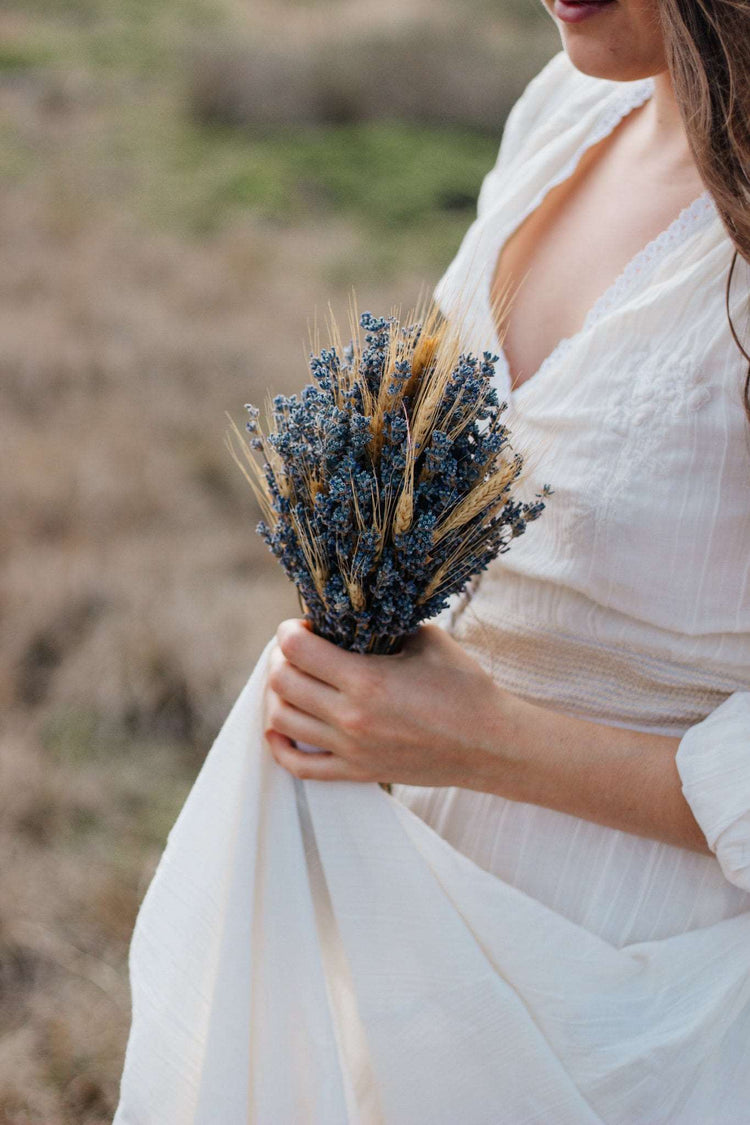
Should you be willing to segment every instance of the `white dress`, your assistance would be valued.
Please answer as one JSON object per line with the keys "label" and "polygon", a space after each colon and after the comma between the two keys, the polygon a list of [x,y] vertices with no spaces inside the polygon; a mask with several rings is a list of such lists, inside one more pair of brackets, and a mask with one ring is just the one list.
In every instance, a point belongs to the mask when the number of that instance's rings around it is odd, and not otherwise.
{"label": "white dress", "polygon": [[[131,947],[133,1017],[115,1125],[531,1125],[746,1125],[750,1120],[750,441],[742,404],[744,365],[729,333],[723,301],[732,246],[707,192],[635,258],[591,310],[581,331],[559,345],[530,379],[510,395],[506,364],[498,372],[498,386],[511,403],[508,421],[537,459],[529,486],[553,485],[548,510],[440,620],[511,691],[569,714],[680,738],[676,762],[686,797],[715,855],[703,855],[552,811],[469,790],[396,785],[391,796],[374,784],[298,781],[274,763],[262,740],[261,703],[270,642],[216,740],[175,826],[138,917]],[[652,94],[652,81],[613,83],[579,74],[561,51],[529,85],[508,119],[497,163],[482,185],[478,216],[436,293],[446,311],[464,309],[470,346],[499,351],[489,305],[490,277],[502,242],[552,185],[571,173],[582,152]],[[739,269],[732,307],[740,327],[749,289],[746,270]]]}
{"label": "white dress", "polygon": [[[511,394],[507,365],[495,335],[489,302],[491,279],[501,246],[552,186],[569,176],[583,152],[652,94],[653,82],[605,83],[577,72],[563,50],[532,82],[507,123],[498,163],[482,185],[477,219],[436,292],[445,310],[468,304],[476,343],[491,340],[501,359],[497,389],[511,404],[508,422],[534,453],[544,450],[536,476],[552,481],[555,491],[542,521],[491,567],[452,632],[512,692],[586,718],[684,738],[676,758],[685,794],[720,861],[547,809],[466,790],[394,787],[394,794],[475,862],[618,946],[704,926],[750,908],[750,429],[740,400],[747,365],[731,339],[724,306],[724,284],[733,249],[707,191],[634,259],[588,314],[582,331],[559,345],[531,378]],[[735,321],[744,325],[748,286],[736,283]]]}

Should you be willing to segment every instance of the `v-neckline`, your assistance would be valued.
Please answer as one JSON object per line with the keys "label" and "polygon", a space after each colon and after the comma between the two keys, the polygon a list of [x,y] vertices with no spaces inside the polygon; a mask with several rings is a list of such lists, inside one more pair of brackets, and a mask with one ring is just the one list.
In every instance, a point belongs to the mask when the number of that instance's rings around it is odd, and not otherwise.
{"label": "v-neckline", "polygon": [[652,264],[701,218],[717,214],[710,192],[706,189],[679,213],[671,223],[633,255],[618,275],[588,310],[580,328],[570,336],[561,338],[532,374],[515,388],[511,386],[511,372],[507,355],[500,340],[494,315],[491,290],[500,255],[507,242],[533,212],[539,208],[549,191],[572,176],[585,152],[595,144],[607,137],[629,113],[645,103],[653,95],[654,83],[652,77],[635,82],[623,91],[615,90],[615,97],[605,105],[589,132],[563,166],[537,193],[510,226],[501,228],[500,237],[494,239],[488,255],[489,275],[484,281],[481,288],[494,352],[499,356],[499,374],[508,386],[503,395],[515,398],[525,392],[531,384],[537,385],[539,380],[630,288],[635,281],[642,278],[646,267]]}

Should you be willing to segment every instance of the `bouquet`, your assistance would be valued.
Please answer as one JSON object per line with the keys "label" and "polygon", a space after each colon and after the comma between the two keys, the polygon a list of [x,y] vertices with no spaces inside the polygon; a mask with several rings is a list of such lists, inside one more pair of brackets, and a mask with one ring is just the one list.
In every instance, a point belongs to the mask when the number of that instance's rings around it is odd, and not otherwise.
{"label": "bouquet", "polygon": [[268,398],[266,426],[261,425],[258,406],[248,403],[247,438],[232,421],[234,435],[241,440],[240,457],[227,433],[228,447],[255,492],[263,514],[257,529],[298,590],[304,612],[314,631],[350,651],[394,654],[408,635],[447,606],[449,598],[480,572],[542,513],[550,488],[546,484],[533,502],[520,502],[511,492],[523,469],[524,457],[512,448],[509,431],[501,419],[508,403],[499,401],[491,380],[498,357],[486,351],[480,357],[460,350],[459,330],[430,302],[421,314],[415,309],[403,325],[397,316],[351,315],[352,341],[344,348],[333,317],[330,322],[330,346],[310,353],[311,382],[298,394]]}

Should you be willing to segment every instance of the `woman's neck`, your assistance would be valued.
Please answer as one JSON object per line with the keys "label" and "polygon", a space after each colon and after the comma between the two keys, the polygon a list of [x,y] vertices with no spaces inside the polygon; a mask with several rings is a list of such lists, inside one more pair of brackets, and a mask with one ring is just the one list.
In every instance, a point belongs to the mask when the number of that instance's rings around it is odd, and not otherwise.
{"label": "woman's neck", "polygon": [[667,163],[674,165],[676,171],[697,172],[677,100],[669,71],[666,69],[653,76],[654,92],[643,114],[644,140],[652,152],[660,152]]}

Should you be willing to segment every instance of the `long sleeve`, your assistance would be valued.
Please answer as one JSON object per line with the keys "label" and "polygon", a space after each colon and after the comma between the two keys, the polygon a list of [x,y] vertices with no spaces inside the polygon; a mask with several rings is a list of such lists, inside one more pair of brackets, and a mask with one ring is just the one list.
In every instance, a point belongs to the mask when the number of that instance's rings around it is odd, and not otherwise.
{"label": "long sleeve", "polygon": [[675,761],[682,783],[682,790],[727,879],[745,891],[750,891],[750,691],[736,691],[702,721],[690,727],[680,741]]}

